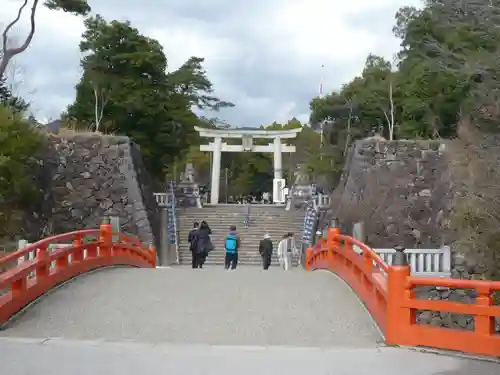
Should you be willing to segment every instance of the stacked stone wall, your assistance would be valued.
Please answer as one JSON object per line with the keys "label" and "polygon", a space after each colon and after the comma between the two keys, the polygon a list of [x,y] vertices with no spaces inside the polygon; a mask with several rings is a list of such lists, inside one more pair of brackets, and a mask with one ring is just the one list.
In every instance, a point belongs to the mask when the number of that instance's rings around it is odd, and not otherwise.
{"label": "stacked stone wall", "polygon": [[[453,248],[453,239],[446,230],[446,222],[451,213],[453,196],[453,183],[445,144],[438,141],[397,141],[363,140],[355,143],[351,148],[337,188],[332,195],[330,208],[322,219],[321,226],[326,225],[332,217],[338,218],[343,232],[352,234],[352,225],[357,222],[363,222],[368,245],[377,248],[389,248],[399,244],[403,245],[407,248],[440,248],[446,240]],[[474,317],[444,312],[420,311],[418,315],[418,322],[442,327],[474,329]],[[455,301],[463,303],[473,303],[477,296],[473,290],[456,290],[444,288],[429,287],[416,290],[418,298]],[[484,278],[483,271],[477,267],[477,259],[452,251],[452,278],[479,280]],[[496,328],[500,332],[500,324]]]}
{"label": "stacked stone wall", "polygon": [[157,185],[148,174],[142,163],[139,149],[126,137],[105,136],[90,134],[74,134],[62,136],[49,135],[44,160],[44,171],[47,185],[41,190],[46,191],[46,200],[51,206],[51,213],[49,221],[50,234],[64,233],[85,228],[97,228],[103,216],[118,216],[123,231],[137,236],[145,243],[152,243],[159,246],[160,212],[155,201],[153,193]]}

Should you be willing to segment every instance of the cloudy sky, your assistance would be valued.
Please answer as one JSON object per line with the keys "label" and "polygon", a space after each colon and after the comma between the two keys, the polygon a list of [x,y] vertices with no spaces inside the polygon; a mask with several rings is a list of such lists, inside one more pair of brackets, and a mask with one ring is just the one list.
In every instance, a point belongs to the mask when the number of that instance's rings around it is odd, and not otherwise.
{"label": "cloudy sky", "polygon": [[[221,118],[236,126],[257,126],[275,121],[285,121],[294,116],[307,121],[309,101],[317,94],[322,75],[325,91],[335,90],[361,72],[367,54],[372,52],[390,59],[399,48],[399,41],[391,35],[395,12],[403,5],[419,5],[421,0],[254,0],[250,1],[222,0],[88,0],[94,11],[109,19],[128,20],[144,34],[157,39],[163,44],[169,63],[169,70],[174,70],[192,55],[206,58],[205,66],[220,98],[234,102],[236,106],[218,114]],[[37,16],[37,30],[30,48],[16,59],[9,71],[18,92],[31,101],[34,115],[41,120],[55,119],[74,98],[74,87],[80,76],[78,44],[83,30],[82,18],[41,8]],[[4,25],[14,17],[22,0],[1,0],[0,24]],[[12,35],[19,40],[25,36],[28,24],[27,13]]]}

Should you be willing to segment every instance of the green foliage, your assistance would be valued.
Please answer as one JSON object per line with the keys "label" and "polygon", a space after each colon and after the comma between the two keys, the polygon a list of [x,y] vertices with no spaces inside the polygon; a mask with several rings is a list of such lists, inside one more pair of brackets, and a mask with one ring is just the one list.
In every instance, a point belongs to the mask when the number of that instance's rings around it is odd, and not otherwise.
{"label": "green foliage", "polygon": [[14,96],[10,90],[6,83],[6,77],[0,77],[0,105],[10,108],[13,112],[18,113],[23,113],[27,110],[29,106],[22,98]]}
{"label": "green foliage", "polygon": [[369,54],[362,73],[340,89],[321,98],[314,98],[310,103],[311,112],[310,123],[316,128],[324,127],[333,150],[333,156],[337,164],[341,164],[347,148],[353,141],[378,133],[387,138],[391,136],[390,128],[393,123],[394,138],[427,139],[454,138],[457,134],[457,125],[463,115],[474,120],[475,125],[491,131],[498,131],[498,103],[500,99],[500,87],[498,79],[500,75],[499,53],[500,32],[497,26],[500,21],[500,0],[487,5],[481,2],[460,2],[449,0],[427,0],[425,8],[403,7],[397,12],[393,33],[401,39],[401,49],[398,55],[398,64],[392,64],[379,57]]}
{"label": "green foliage", "polygon": [[163,176],[166,167],[183,155],[195,141],[194,126],[204,125],[204,120],[199,118],[193,111],[193,107],[216,110],[233,105],[213,97],[213,87],[202,66],[203,58],[192,57],[177,70],[166,74],[167,59],[159,42],[144,36],[128,22],[107,21],[98,15],[85,20],[86,30],[83,34],[80,49],[84,57],[81,62],[83,74],[76,88],[77,92],[75,102],[67,108],[67,118],[75,121],[87,129],[93,127],[106,132],[130,136],[140,147],[146,165],[150,171],[158,176]]}
{"label": "green foliage", "polygon": [[[487,28],[480,24],[480,17],[486,17],[485,10],[475,3],[478,16],[470,9],[462,9],[457,2],[442,0],[427,2],[427,6],[420,10],[413,7],[403,7],[396,14],[396,24],[393,29],[395,35],[401,39],[401,50],[398,55],[399,62],[397,67],[377,56],[369,55],[361,75],[342,87],[340,91],[311,101],[311,123],[316,126],[324,121],[331,122],[331,140],[333,145],[339,146],[349,138],[349,143],[377,132],[389,137],[389,117],[393,116],[395,138],[454,138],[460,112],[470,105],[469,99],[473,89],[478,86],[478,73],[483,77],[486,71],[491,71],[488,59],[498,59],[491,53],[497,49],[500,36],[495,27]],[[489,17],[497,17],[500,21],[500,14],[497,6],[495,10],[489,10]],[[351,118],[351,128],[347,131],[349,115]],[[391,95],[393,100],[394,108],[389,107]],[[467,64],[473,56],[475,64]]]}
{"label": "green foliage", "polygon": [[87,0],[46,0],[45,6],[53,10],[61,10],[70,13],[78,15],[87,15],[91,10]]}
{"label": "green foliage", "polygon": [[15,233],[19,233],[23,223],[22,211],[38,200],[38,191],[36,186],[33,182],[33,168],[35,164],[34,156],[42,143],[41,135],[36,132],[29,122],[13,112],[10,108],[0,105],[0,238]]}
{"label": "green foliage", "polygon": [[311,101],[311,120],[316,126],[325,121],[333,125],[329,128],[331,144],[338,149],[354,140],[369,135],[372,127],[383,127],[383,134],[387,137],[387,117],[382,112],[391,86],[386,83],[392,82],[394,109],[391,113],[394,120],[396,138],[454,139],[446,143],[452,180],[455,184],[450,216],[444,221],[451,232],[456,251],[467,254],[476,264],[471,272],[493,279],[500,279],[500,255],[498,251],[500,216],[499,146],[500,92],[500,28],[500,0],[482,1],[428,0],[423,9],[404,7],[398,11],[393,31],[401,40],[398,69],[392,69],[377,58],[369,57],[362,74],[346,85],[338,92]]}

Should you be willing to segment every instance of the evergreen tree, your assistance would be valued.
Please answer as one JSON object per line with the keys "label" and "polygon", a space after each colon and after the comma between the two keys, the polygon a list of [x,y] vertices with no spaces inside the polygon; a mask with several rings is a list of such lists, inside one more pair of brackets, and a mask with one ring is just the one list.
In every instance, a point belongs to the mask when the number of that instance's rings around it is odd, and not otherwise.
{"label": "evergreen tree", "polygon": [[14,113],[23,113],[28,109],[29,105],[21,98],[15,96],[12,93],[6,82],[6,77],[0,77],[0,104],[10,108]]}

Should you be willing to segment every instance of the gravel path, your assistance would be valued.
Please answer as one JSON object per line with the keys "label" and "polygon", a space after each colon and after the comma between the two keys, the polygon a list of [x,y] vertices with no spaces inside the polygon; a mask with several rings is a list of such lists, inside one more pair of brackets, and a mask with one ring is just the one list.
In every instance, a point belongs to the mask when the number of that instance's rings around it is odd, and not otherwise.
{"label": "gravel path", "polygon": [[122,268],[103,270],[79,278],[53,292],[25,311],[4,330],[0,332],[0,336],[41,338],[58,337],[76,340],[130,341],[150,343],[229,345],[279,345],[309,347],[334,347],[375,348],[380,337],[370,318],[355,296],[345,284],[329,272],[319,271],[308,273],[298,269],[288,272],[277,269],[263,271],[256,267],[242,267],[233,272],[216,267],[197,270],[181,267],[163,269],[134,269]]}

